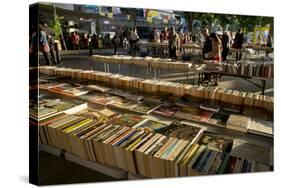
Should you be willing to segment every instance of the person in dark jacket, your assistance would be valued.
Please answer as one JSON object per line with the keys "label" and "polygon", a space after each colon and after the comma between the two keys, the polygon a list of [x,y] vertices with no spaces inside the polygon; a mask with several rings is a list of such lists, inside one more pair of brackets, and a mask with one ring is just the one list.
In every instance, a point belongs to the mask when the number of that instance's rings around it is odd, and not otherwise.
{"label": "person in dark jacket", "polygon": [[112,40],[112,42],[114,49],[114,55],[117,55],[117,51],[118,47],[120,44],[120,36],[118,32],[116,32]]}
{"label": "person in dark jacket", "polygon": [[230,45],[230,37],[228,33],[229,32],[224,32],[222,36],[222,61],[226,61],[227,60],[227,56],[229,51]]}
{"label": "person in dark jacket", "polygon": [[[233,49],[234,48],[240,50],[242,49],[242,46],[244,42],[244,35],[242,29],[239,29],[235,36],[234,43]],[[239,52],[236,52],[236,60],[241,60],[242,56],[242,55],[241,51],[237,51]]]}
{"label": "person in dark jacket", "polygon": [[205,40],[202,51],[203,59],[206,59],[204,60],[208,59],[208,55],[212,50],[212,42],[209,35],[209,31],[206,27],[203,31],[203,34],[205,38]]}

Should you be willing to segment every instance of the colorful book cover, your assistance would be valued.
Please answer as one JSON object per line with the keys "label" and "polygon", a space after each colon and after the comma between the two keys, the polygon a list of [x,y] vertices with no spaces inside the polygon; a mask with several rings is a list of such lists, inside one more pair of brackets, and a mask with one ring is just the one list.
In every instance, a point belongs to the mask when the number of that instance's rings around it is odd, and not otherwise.
{"label": "colorful book cover", "polygon": [[113,121],[113,124],[116,124],[122,126],[132,127],[140,123],[145,120],[145,118],[141,116],[130,114],[124,114],[120,116],[115,118]]}
{"label": "colorful book cover", "polygon": [[215,150],[221,152],[229,152],[231,151],[234,139],[233,139],[229,137],[224,136],[211,133],[204,132],[200,140],[199,139],[198,144],[205,145],[209,148],[213,150]]}

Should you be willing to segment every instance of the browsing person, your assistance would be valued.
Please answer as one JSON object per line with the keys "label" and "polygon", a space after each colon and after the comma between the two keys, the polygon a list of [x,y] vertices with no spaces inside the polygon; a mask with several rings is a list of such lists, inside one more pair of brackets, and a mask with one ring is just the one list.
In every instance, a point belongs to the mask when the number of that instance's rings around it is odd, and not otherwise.
{"label": "browsing person", "polygon": [[168,40],[169,52],[169,56],[172,60],[176,60],[177,58],[177,54],[176,56],[177,49],[180,45],[180,42],[178,34],[176,32],[174,27],[172,27],[169,34]]}
{"label": "browsing person", "polygon": [[169,33],[167,27],[165,27],[160,36],[160,42],[163,43],[168,43],[168,37]]}
{"label": "browsing person", "polygon": [[205,60],[209,59],[208,55],[212,50],[212,42],[209,35],[209,31],[208,28],[205,28],[203,31],[203,35],[205,40],[204,43],[202,50],[203,59]]}
{"label": "browsing person", "polygon": [[139,39],[139,35],[138,35],[136,27],[133,27],[133,28],[130,34],[130,54],[131,52],[134,56],[136,53],[136,46],[137,42]]}
{"label": "browsing person", "polygon": [[120,37],[118,32],[116,32],[112,40],[113,45],[114,49],[114,55],[117,55],[117,51],[118,47],[120,44]]}
{"label": "browsing person", "polygon": [[[257,38],[257,42],[256,43],[257,47],[261,47],[262,42],[262,38],[261,35],[258,35]],[[256,54],[260,55],[259,54],[259,49],[257,49],[255,53]]]}
{"label": "browsing person", "polygon": [[[269,33],[266,39],[266,47],[271,48],[272,48],[272,38],[270,34]],[[266,52],[266,56],[267,58],[269,54],[271,50],[272,49],[268,49],[264,52]]]}
{"label": "browsing person", "polygon": [[242,52],[241,51],[244,41],[244,35],[242,29],[239,29],[235,36],[234,40],[233,47],[234,48],[238,50],[236,53],[236,60],[241,60],[242,56]]}
{"label": "browsing person", "polygon": [[227,61],[227,58],[230,47],[230,37],[228,33],[228,32],[225,31],[222,36],[222,42],[221,40],[222,44],[222,56],[221,54],[222,58],[222,61]]}
{"label": "browsing person", "polygon": [[217,34],[213,33],[211,33],[210,36],[210,38],[212,42],[212,47],[211,56],[210,54],[211,59],[218,62],[221,61],[222,57],[221,59],[221,52],[222,44],[221,40]]}

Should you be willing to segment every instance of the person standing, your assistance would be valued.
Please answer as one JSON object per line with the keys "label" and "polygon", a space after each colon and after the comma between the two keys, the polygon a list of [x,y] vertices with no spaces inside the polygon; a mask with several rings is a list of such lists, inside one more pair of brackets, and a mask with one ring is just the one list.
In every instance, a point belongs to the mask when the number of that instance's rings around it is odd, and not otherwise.
{"label": "person standing", "polygon": [[118,47],[120,44],[120,37],[118,32],[115,32],[115,34],[112,40],[112,42],[114,49],[114,55],[117,55],[117,51]]}
{"label": "person standing", "polygon": [[133,28],[130,34],[130,54],[131,54],[135,55],[136,53],[136,46],[137,42],[139,39],[139,38],[136,27],[133,27]]}
{"label": "person standing", "polygon": [[80,38],[77,32],[72,32],[71,35],[71,41],[73,46],[73,50],[74,50],[78,49],[79,51],[80,47]]}
{"label": "person standing", "polygon": [[213,33],[211,33],[210,36],[210,38],[212,42],[212,48],[211,55],[211,59],[219,62],[219,60],[220,62],[222,58],[221,57],[221,52],[222,44],[221,40],[217,34]]}
{"label": "person standing", "polygon": [[47,65],[51,65],[50,56],[49,58],[50,47],[49,47],[47,34],[46,34],[44,26],[40,24],[39,27],[39,49],[43,54]]}
{"label": "person standing", "polygon": [[[150,42],[158,44],[160,43],[160,35],[156,29],[155,26],[150,34],[150,37],[149,38]],[[156,46],[152,46],[152,52],[155,56],[158,52],[158,46],[154,45]]]}
{"label": "person standing", "polygon": [[205,60],[209,59],[208,55],[212,50],[212,42],[209,35],[209,31],[208,28],[205,28],[203,31],[203,35],[205,40],[204,43],[202,51],[203,59]]}
{"label": "person standing", "polygon": [[[258,48],[261,47],[262,42],[262,38],[261,35],[259,35],[257,36],[257,40],[256,44]],[[255,53],[256,54],[260,55],[259,54],[259,49],[257,49]]]}
{"label": "person standing", "polygon": [[169,51],[169,56],[172,60],[176,60],[177,58],[176,51],[177,53],[177,48],[180,44],[180,42],[178,34],[176,32],[174,27],[172,27],[170,31],[168,39]]}
{"label": "person standing", "polygon": [[233,47],[238,50],[236,53],[236,60],[241,60],[242,56],[242,52],[241,52],[244,41],[244,35],[242,29],[239,29],[235,36]]}
{"label": "person standing", "polygon": [[227,61],[227,56],[229,51],[230,45],[230,37],[228,33],[228,32],[225,31],[222,36],[222,61]]}
{"label": "person standing", "polygon": [[[272,48],[272,38],[270,34],[269,33],[266,39],[266,45],[268,48]],[[266,56],[267,58],[272,49],[268,49],[264,52],[266,52]]]}
{"label": "person standing", "polygon": [[44,26],[46,34],[47,34],[48,42],[50,49],[50,54],[52,59],[52,63],[55,65],[58,64],[59,60],[57,60],[56,55],[55,45],[54,38],[54,34],[53,30],[49,27],[48,26],[47,22],[46,24],[45,22]]}
{"label": "person standing", "polygon": [[168,37],[169,33],[167,27],[165,27],[161,34],[160,38],[160,42],[163,43],[167,43],[168,41]]}

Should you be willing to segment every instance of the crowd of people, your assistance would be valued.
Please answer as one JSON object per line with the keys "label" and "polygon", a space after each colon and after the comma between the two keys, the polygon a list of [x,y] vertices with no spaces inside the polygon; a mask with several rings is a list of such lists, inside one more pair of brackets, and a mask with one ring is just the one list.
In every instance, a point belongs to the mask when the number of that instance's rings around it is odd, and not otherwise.
{"label": "crowd of people", "polygon": [[[159,33],[156,28],[153,28],[149,35],[148,41],[154,43],[167,44],[169,57],[175,61],[178,57],[177,53],[179,50],[181,45],[198,42],[203,44],[202,51],[202,56],[204,60],[226,61],[230,48],[238,49],[236,53],[236,60],[241,60],[242,56],[241,50],[245,40],[243,31],[240,28],[233,38],[231,33],[226,31],[220,34],[214,32],[210,33],[208,28],[203,29],[201,35],[204,37],[203,42],[200,40],[196,40],[195,34],[189,33],[182,33],[184,32],[177,33],[174,27],[169,28],[165,27]],[[121,28],[117,27],[116,31],[113,37],[108,33],[101,37],[96,34],[91,35],[87,33],[79,33],[76,31],[68,34],[64,34],[65,47],[71,50],[90,49],[90,54],[92,54],[92,49],[100,48],[100,40],[104,48],[113,48],[116,56],[118,53],[118,48],[124,48],[128,49],[128,54],[132,55],[136,55],[138,48],[138,42],[140,38],[136,27],[129,28]],[[34,37],[39,37],[39,44],[38,48],[45,58],[47,65],[55,65],[61,62],[58,49],[54,41],[54,31],[46,24],[39,24],[39,32],[35,31],[32,33],[30,43],[30,53],[34,49],[35,43]],[[266,47],[271,47],[272,43],[270,35],[267,36],[266,43]],[[153,47],[151,52],[155,54],[159,53],[159,48]],[[261,44],[261,38],[259,34],[257,41],[257,44]]]}

